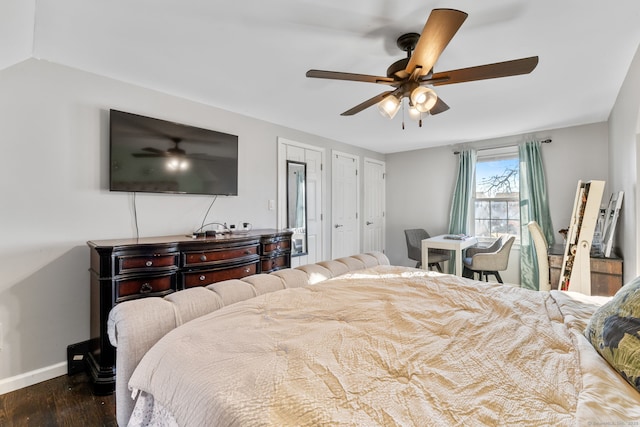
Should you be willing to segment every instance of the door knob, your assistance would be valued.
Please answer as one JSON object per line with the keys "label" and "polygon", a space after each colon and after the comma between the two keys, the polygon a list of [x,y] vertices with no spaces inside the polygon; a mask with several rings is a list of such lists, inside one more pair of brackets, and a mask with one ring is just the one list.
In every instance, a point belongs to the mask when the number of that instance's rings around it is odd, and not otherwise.
{"label": "door knob", "polygon": [[373,223],[374,222],[368,221],[366,221],[366,225],[372,225]]}
{"label": "door knob", "polygon": [[344,226],[340,224],[337,224],[334,226],[336,229],[342,227]]}

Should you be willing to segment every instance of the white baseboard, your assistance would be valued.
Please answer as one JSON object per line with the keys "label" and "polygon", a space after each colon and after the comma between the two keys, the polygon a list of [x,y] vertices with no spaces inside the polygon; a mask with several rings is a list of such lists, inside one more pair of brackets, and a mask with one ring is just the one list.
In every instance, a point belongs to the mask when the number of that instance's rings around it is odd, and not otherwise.
{"label": "white baseboard", "polygon": [[0,395],[7,393],[26,387],[67,374],[67,361],[52,365],[15,376],[0,380]]}

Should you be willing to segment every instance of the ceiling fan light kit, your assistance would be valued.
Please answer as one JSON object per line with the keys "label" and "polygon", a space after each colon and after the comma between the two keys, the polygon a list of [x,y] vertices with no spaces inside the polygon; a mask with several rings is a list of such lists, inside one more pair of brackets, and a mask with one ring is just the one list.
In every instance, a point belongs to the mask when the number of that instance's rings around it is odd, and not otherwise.
{"label": "ceiling fan light kit", "polygon": [[421,119],[422,115],[422,114],[417,108],[413,106],[409,106],[409,115],[410,119],[417,121]]}
{"label": "ceiling fan light kit", "polygon": [[393,119],[397,113],[400,108],[401,104],[401,100],[396,97],[395,95],[391,94],[386,97],[381,101],[377,104],[379,112],[385,117],[389,119]]}
{"label": "ceiling fan light kit", "polygon": [[417,86],[411,93],[410,100],[411,98],[411,104],[420,112],[426,113],[430,111],[435,105],[438,99],[437,95],[433,89],[427,87],[421,86]]}
{"label": "ceiling fan light kit", "polygon": [[393,119],[402,105],[403,98],[408,98],[410,117],[421,120],[422,113],[433,115],[441,113],[450,108],[437,94],[431,86],[436,86],[512,76],[531,73],[538,63],[538,56],[436,73],[433,69],[439,57],[468,16],[465,12],[453,9],[433,9],[421,33],[409,33],[401,35],[396,42],[399,48],[407,52],[407,57],[395,62],[387,68],[387,77],[321,70],[308,70],[306,77],[375,83],[391,86],[392,90],[377,95],[340,114],[348,117],[376,104],[380,113],[385,117]]}
{"label": "ceiling fan light kit", "polygon": [[174,156],[167,159],[166,166],[170,171],[184,171],[188,169],[190,165],[188,160],[179,156]]}

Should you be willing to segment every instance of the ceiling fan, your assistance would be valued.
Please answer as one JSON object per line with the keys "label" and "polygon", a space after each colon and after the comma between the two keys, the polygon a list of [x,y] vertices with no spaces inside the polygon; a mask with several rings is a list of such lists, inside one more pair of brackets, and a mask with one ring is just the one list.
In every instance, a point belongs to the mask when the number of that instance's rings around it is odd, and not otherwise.
{"label": "ceiling fan", "polygon": [[473,81],[526,74],[534,70],[538,63],[538,56],[442,72],[434,73],[433,68],[441,54],[468,16],[465,12],[453,9],[433,9],[423,29],[422,34],[412,33],[403,34],[397,40],[398,47],[407,52],[407,57],[395,62],[388,68],[386,77],[380,76],[310,69],[306,74],[306,77],[375,83],[389,86],[393,88],[369,99],[342,113],[343,116],[350,116],[360,112],[376,103],[382,115],[392,120],[400,108],[403,98],[408,98],[410,113],[427,113],[432,115],[441,113],[449,109],[448,105],[441,99],[431,87]]}
{"label": "ceiling fan", "polygon": [[146,147],[141,149],[148,153],[135,153],[134,156],[139,157],[154,157],[177,156],[185,156],[186,152],[177,145],[182,141],[182,138],[176,137],[170,137],[175,146],[169,148],[166,150],[161,150],[157,148],[153,147]]}
{"label": "ceiling fan", "polygon": [[195,154],[189,154],[178,145],[184,140],[179,137],[168,137],[175,144],[166,150],[161,150],[154,147],[146,147],[142,148],[143,153],[132,153],[134,157],[167,157],[166,167],[172,170],[185,170],[189,168],[190,164],[188,159],[199,159],[212,160],[211,156],[199,153]]}

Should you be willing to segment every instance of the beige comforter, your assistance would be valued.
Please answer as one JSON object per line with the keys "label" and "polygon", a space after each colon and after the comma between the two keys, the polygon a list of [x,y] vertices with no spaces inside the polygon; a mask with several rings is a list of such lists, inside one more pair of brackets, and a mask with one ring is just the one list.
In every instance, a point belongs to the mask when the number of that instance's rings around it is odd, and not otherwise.
{"label": "beige comforter", "polygon": [[582,335],[586,320],[598,305],[576,301],[569,293],[528,291],[509,286],[483,283],[409,268],[380,266],[312,286],[271,293],[230,306],[190,322],[169,333],[148,352],[131,378],[130,388],[150,393],[182,426],[225,426],[382,425],[386,426],[475,425],[591,425],[640,421],[640,396],[593,349]]}

